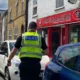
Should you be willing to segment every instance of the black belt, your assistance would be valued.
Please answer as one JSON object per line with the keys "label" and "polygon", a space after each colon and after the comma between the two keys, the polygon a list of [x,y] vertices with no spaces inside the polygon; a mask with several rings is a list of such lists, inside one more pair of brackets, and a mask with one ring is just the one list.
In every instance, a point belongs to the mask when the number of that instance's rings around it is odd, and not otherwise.
{"label": "black belt", "polygon": [[40,62],[42,60],[37,58],[31,58],[25,57],[20,59],[22,62]]}

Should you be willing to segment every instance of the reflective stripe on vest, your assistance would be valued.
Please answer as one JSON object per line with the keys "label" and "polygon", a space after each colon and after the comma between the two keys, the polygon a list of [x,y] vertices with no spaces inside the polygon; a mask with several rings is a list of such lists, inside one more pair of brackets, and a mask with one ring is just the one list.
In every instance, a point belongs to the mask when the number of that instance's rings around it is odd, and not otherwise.
{"label": "reflective stripe on vest", "polygon": [[27,32],[23,34],[22,35],[22,44],[21,42],[22,47],[20,49],[20,55],[19,56],[20,58],[25,57],[30,57],[34,58],[32,57],[37,58],[41,58],[42,56],[41,42],[41,36],[35,32]]}

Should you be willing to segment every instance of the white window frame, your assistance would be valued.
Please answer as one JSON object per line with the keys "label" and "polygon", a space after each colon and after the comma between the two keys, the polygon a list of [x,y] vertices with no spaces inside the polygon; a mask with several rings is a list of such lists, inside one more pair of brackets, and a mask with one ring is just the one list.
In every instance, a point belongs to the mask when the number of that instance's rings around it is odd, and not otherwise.
{"label": "white window frame", "polygon": [[[9,40],[12,40],[12,29],[9,29]],[[11,37],[11,38],[10,39],[10,37]]]}
{"label": "white window frame", "polygon": [[58,7],[57,6],[57,1],[55,1],[55,10],[61,9],[64,8],[64,0],[63,1],[63,5]]}
{"label": "white window frame", "polygon": [[[15,37],[16,35],[18,38],[18,27],[15,27],[14,29],[14,39],[18,39],[16,38]],[[16,31],[17,28],[17,33]]]}
{"label": "white window frame", "polygon": [[33,17],[36,17],[38,15],[36,14],[38,13],[34,14],[34,8],[37,8],[37,4],[38,3],[34,4],[34,0],[33,1]]}

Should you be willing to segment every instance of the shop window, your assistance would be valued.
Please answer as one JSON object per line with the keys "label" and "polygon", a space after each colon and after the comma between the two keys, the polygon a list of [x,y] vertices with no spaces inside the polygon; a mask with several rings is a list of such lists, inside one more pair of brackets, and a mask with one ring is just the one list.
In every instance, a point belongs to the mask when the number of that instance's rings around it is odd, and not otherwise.
{"label": "shop window", "polygon": [[14,39],[17,39],[18,35],[18,28],[16,27],[14,31]]}
{"label": "shop window", "polygon": [[80,26],[79,28],[80,25],[74,25],[73,27],[73,25],[69,27],[69,43],[73,43],[80,42]]}
{"label": "shop window", "polygon": [[47,45],[48,45],[48,33],[47,29],[39,29],[37,32],[44,38]]}
{"label": "shop window", "polygon": [[12,30],[10,28],[9,33],[9,40],[13,39],[12,38]]}
{"label": "shop window", "polygon": [[48,46],[48,33],[47,29],[42,29],[42,36],[45,40],[45,41]]}
{"label": "shop window", "polygon": [[59,8],[64,6],[64,0],[56,0],[56,8]]}
{"label": "shop window", "polygon": [[67,47],[62,50],[59,55],[58,60],[59,62],[68,68],[72,69],[73,70],[80,71],[80,46],[73,46],[71,47]]}

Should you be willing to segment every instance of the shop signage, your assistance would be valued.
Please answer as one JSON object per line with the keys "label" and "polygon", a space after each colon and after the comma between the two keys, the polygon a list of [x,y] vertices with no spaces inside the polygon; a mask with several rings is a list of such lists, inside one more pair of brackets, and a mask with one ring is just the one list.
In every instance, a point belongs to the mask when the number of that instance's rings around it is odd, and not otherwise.
{"label": "shop signage", "polygon": [[42,27],[51,26],[55,26],[56,25],[69,23],[74,22],[80,21],[80,9],[77,9],[73,10],[65,12],[58,14],[46,17],[42,18],[37,20],[38,27]]}

